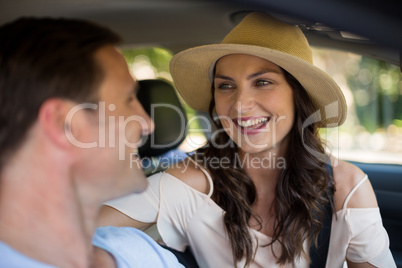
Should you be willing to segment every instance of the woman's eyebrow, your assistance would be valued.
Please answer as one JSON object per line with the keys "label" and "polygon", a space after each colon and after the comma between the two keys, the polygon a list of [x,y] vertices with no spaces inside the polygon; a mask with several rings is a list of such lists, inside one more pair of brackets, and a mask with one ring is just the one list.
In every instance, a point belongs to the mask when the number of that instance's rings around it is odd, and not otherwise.
{"label": "woman's eyebrow", "polygon": [[272,69],[265,69],[267,70],[263,70],[252,74],[247,77],[248,80],[250,80],[254,78],[267,73],[271,73],[280,74],[280,71]]}
{"label": "woman's eyebrow", "polygon": [[[247,80],[250,80],[254,78],[267,73],[271,73],[280,74],[280,72],[279,70],[269,69],[264,69],[266,70],[259,71],[255,73],[251,74],[247,77]],[[234,79],[228,76],[217,74],[216,74],[214,78],[222,79],[232,81],[234,81]]]}
{"label": "woman's eyebrow", "polygon": [[234,79],[230,77],[222,75],[217,74],[214,78],[217,79],[215,78],[227,80],[234,81]]}

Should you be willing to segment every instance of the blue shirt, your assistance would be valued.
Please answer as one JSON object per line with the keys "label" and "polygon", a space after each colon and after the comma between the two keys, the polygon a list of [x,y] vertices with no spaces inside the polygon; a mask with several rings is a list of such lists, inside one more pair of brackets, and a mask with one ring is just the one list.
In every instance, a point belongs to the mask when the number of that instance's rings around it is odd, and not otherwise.
{"label": "blue shirt", "polygon": [[[148,268],[163,268],[184,268],[170,251],[166,250],[159,245],[151,238],[141,231],[134,228],[126,227],[115,227],[110,226],[97,228],[93,240],[93,245],[103,249],[107,251],[114,256],[118,268],[137,268],[141,267]],[[10,247],[6,244],[0,241],[0,268],[57,268],[54,266],[43,263],[24,255]]]}
{"label": "blue shirt", "polygon": [[0,241],[0,267],[3,268],[57,268],[54,266],[52,266],[48,264],[42,263],[38,261],[24,255],[10,247],[6,244]]}
{"label": "blue shirt", "polygon": [[97,228],[93,240],[93,245],[103,249],[107,251],[114,256],[118,268],[130,268],[139,267],[150,268],[148,267],[156,268],[160,267],[167,268],[175,268],[177,267],[184,268],[184,266],[180,264],[174,254],[163,248],[150,237],[142,231],[129,227],[118,227],[108,226]]}

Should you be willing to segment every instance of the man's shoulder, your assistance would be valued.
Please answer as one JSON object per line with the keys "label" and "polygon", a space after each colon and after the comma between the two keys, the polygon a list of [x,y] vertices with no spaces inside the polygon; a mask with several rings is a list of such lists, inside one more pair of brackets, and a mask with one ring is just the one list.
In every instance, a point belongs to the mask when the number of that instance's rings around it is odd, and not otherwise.
{"label": "man's shoulder", "polygon": [[57,267],[51,265],[40,262],[25,255],[14,249],[1,241],[0,242],[0,267],[15,268],[25,267],[36,268],[55,268]]}
{"label": "man's shoulder", "polygon": [[97,228],[93,241],[93,245],[106,251],[113,256],[119,268],[127,267],[132,267],[132,264],[136,264],[139,267],[181,267],[176,258],[172,253],[163,248],[158,244],[149,236],[145,233],[137,229],[130,227],[121,227],[107,226]]}

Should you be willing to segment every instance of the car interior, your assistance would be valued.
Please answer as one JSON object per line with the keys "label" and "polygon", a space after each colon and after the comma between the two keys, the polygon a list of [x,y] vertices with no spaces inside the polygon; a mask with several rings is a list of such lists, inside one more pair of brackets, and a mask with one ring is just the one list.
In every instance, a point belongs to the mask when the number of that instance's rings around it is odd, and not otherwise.
{"label": "car interior", "polygon": [[[228,32],[248,13],[256,10],[266,12],[285,22],[299,26],[305,34],[311,46],[321,49],[329,49],[329,55],[333,49],[380,61],[383,66],[392,65],[396,90],[393,99],[393,118],[381,121],[381,131],[394,134],[389,146],[393,152],[383,157],[380,150],[372,147],[374,157],[368,161],[364,152],[360,151],[352,157],[343,158],[361,168],[368,176],[375,191],[384,225],[389,235],[391,251],[398,267],[402,267],[402,81],[401,77],[402,25],[399,3],[388,0],[379,1],[367,0],[321,0],[286,0],[282,1],[266,0],[231,0],[213,1],[191,0],[19,0],[1,0],[0,5],[0,25],[24,16],[80,18],[90,20],[108,26],[123,37],[122,50],[161,47],[173,55],[187,48],[206,44],[219,43]],[[186,105],[175,90],[173,81],[166,79],[151,79],[139,79],[141,88],[138,97],[155,122],[155,131],[139,150],[140,156],[151,163],[145,173],[149,174],[165,169],[154,159],[170,153],[173,161],[178,161],[187,155],[181,146],[188,135],[189,118],[178,117],[179,111],[188,114]],[[356,103],[363,102],[369,93],[360,88],[360,93],[355,95]],[[372,106],[366,106],[367,110],[356,108],[358,120],[364,121],[359,113],[368,114]],[[378,136],[373,131],[366,143],[373,143]],[[342,130],[336,134],[342,148]],[[382,119],[385,112],[374,110]],[[168,103],[170,108],[157,106],[162,103]],[[193,115],[202,114],[197,111],[192,111]],[[204,133],[206,139],[211,133]],[[390,106],[383,102],[384,107]]]}

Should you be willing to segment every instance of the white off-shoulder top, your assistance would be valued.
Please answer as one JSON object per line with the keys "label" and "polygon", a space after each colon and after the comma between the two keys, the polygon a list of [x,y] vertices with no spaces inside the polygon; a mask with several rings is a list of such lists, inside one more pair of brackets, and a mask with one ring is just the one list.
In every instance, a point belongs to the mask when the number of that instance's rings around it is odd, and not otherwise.
{"label": "white off-shoulder top", "polygon": [[[158,231],[165,244],[177,250],[184,250],[186,246],[190,246],[200,267],[234,267],[231,248],[222,219],[224,212],[211,198],[214,189],[212,180],[207,171],[203,170],[210,184],[210,190],[208,194],[201,193],[172,175],[162,172],[149,177],[149,188],[141,194],[133,194],[105,203],[136,220],[147,223],[156,222]],[[351,261],[357,263],[368,262],[377,267],[391,268],[396,266],[389,248],[389,238],[382,224],[379,208],[347,208],[348,201],[361,184],[368,179],[366,175],[348,195],[341,210],[337,211],[333,216],[329,250],[326,267],[332,268],[342,267],[346,258]],[[292,267],[288,265],[282,266],[277,264],[270,247],[258,247],[251,267]],[[271,238],[251,228],[252,237],[257,240],[259,245],[264,245],[270,242]],[[303,259],[295,261],[295,267],[309,267],[308,263]],[[275,252],[279,252],[280,246],[275,242],[272,246]],[[244,260],[238,263],[238,267],[244,267]]]}

